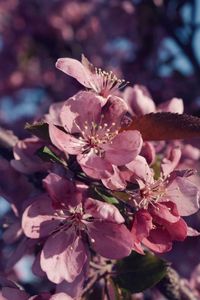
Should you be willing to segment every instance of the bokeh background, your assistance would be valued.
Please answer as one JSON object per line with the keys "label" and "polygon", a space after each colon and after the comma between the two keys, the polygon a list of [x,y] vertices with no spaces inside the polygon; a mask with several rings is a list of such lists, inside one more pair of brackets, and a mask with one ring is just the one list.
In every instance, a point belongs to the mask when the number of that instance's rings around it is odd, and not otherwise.
{"label": "bokeh background", "polygon": [[16,133],[23,135],[23,123],[46,112],[50,103],[63,100],[73,94],[75,90],[79,88],[79,84],[54,68],[57,58],[66,56],[79,59],[83,52],[95,65],[111,69],[121,77],[133,84],[137,83],[146,85],[157,103],[170,99],[174,96],[183,98],[187,111],[195,115],[199,114],[200,104],[200,1],[196,0],[90,0],[0,0],[0,113],[1,125],[14,129]]}
{"label": "bokeh background", "polygon": [[[82,53],[95,65],[115,72],[119,77],[123,78],[133,84],[143,84],[148,88],[155,102],[160,103],[174,97],[183,98],[185,106],[185,111],[196,116],[200,115],[200,0],[87,0],[0,0],[0,126],[11,129],[20,139],[26,136],[24,129],[25,122],[38,118],[48,111],[49,106],[52,102],[65,100],[81,88],[77,82],[55,68],[55,62],[60,57],[71,57],[79,59]],[[200,261],[200,239],[191,239],[184,244],[177,244],[169,257],[182,276],[188,277],[191,271]],[[190,221],[200,229],[200,222],[198,216]],[[3,214],[5,206],[0,203],[0,210]]]}

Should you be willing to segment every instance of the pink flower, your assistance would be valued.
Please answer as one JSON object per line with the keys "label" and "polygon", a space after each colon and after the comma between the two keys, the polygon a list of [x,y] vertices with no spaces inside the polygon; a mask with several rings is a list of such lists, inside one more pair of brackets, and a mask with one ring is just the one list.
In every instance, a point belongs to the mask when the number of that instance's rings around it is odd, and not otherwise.
{"label": "pink flower", "polygon": [[122,100],[115,96],[110,97],[106,104],[102,109],[99,98],[90,92],[80,92],[74,97],[66,101],[62,109],[60,118],[63,126],[67,133],[57,128],[57,127],[49,123],[49,132],[52,143],[60,150],[72,155],[77,155],[77,160],[83,170],[87,175],[99,179],[109,178],[113,173],[113,166],[121,166],[131,161],[137,156],[141,149],[142,143],[142,139],[140,133],[136,131],[119,132],[121,119],[126,111],[126,106]]}
{"label": "pink flower", "polygon": [[150,95],[147,89],[143,86],[139,85],[135,85],[134,87],[126,87],[126,88],[123,93],[123,97],[125,101],[128,105],[129,109],[129,113],[132,115],[142,115],[147,114],[153,112],[157,111],[156,110],[155,104]]}
{"label": "pink flower", "polygon": [[45,187],[50,195],[43,194],[25,210],[22,221],[22,226],[24,231],[27,236],[33,239],[48,237],[41,252],[40,264],[42,269],[51,281],[56,283],[60,283],[64,280],[72,283],[82,271],[84,267],[88,262],[88,242],[94,250],[104,257],[115,259],[121,258],[130,254],[132,246],[131,234],[124,224],[124,219],[119,212],[117,208],[111,205],[91,198],[87,198],[85,194],[86,192],[85,187],[81,186],[76,187],[70,182],[55,174],[51,173],[44,181]]}
{"label": "pink flower", "polygon": [[87,59],[83,54],[82,57],[82,63],[74,59],[68,58],[62,58],[58,59],[56,63],[56,67],[68,75],[75,78],[79,82],[84,86],[88,88],[97,94],[103,96],[101,100],[104,105],[106,103],[106,99],[103,99],[103,97],[107,98],[109,95],[113,95],[116,91],[126,85],[124,80],[119,79],[111,72],[106,72],[99,68],[94,67]]}
{"label": "pink flower", "polygon": [[158,106],[157,111],[168,112],[174,113],[183,114],[184,108],[184,104],[182,99],[178,98],[172,98],[172,99],[163,103]]}
{"label": "pink flower", "polygon": [[49,109],[49,113],[44,116],[44,121],[48,122],[46,123],[51,123],[55,125],[62,126],[60,118],[60,114],[62,107],[64,103],[64,101],[60,102],[57,102],[50,105]]}
{"label": "pink flower", "polygon": [[[185,239],[189,235],[197,235],[197,231],[189,228],[181,216],[188,216],[195,213],[199,208],[200,193],[198,188],[186,178],[193,174],[192,170],[179,171],[172,171],[175,162],[168,161],[171,169],[171,173],[169,172],[169,168],[166,167],[167,161],[164,162],[162,176],[156,180],[153,177],[153,173],[149,170],[147,165],[143,169],[146,171],[136,179],[140,185],[140,189],[132,192],[131,199],[133,205],[138,210],[135,215],[132,230],[135,242],[135,250],[142,253],[141,243],[156,252],[165,252],[170,250],[172,246],[172,241],[176,240],[180,241]],[[176,155],[175,155],[174,161],[176,161]],[[134,170],[134,166],[132,166],[132,170]]]}
{"label": "pink flower", "polygon": [[184,109],[184,107],[182,99],[176,98],[172,98],[172,99],[161,104],[156,108],[155,104],[148,90],[144,86],[140,85],[134,85],[134,87],[126,87],[126,88],[123,93],[123,98],[127,104],[129,108],[129,112],[132,116],[136,115],[138,116],[156,112],[169,112],[182,114]]}

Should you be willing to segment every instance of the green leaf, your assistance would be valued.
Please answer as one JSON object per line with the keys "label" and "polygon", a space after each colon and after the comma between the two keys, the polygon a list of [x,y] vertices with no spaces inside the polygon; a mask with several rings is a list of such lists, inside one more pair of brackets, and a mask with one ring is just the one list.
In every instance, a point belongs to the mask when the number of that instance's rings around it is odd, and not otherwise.
{"label": "green leaf", "polygon": [[113,191],[112,193],[116,198],[125,202],[128,202],[130,198],[130,195],[128,193],[120,191]]}
{"label": "green leaf", "polygon": [[110,204],[117,204],[120,202],[108,192],[104,189],[97,187],[95,187],[94,190],[100,197],[102,199],[106,202]]}
{"label": "green leaf", "polygon": [[124,259],[117,262],[116,267],[117,276],[112,278],[120,287],[128,290],[133,293],[141,292],[153,286],[159,282],[165,275],[167,271],[168,263],[161,259],[150,253],[146,253],[145,255],[141,255],[133,251],[132,254]]}
{"label": "green leaf", "polygon": [[66,160],[65,162],[64,160],[59,158],[51,149],[46,146],[45,146],[41,148],[37,151],[37,155],[42,159],[46,161],[54,162],[59,163],[65,166],[67,166]]}
{"label": "green leaf", "polygon": [[26,123],[25,128],[27,130],[32,134],[44,140],[46,140],[50,141],[48,126],[48,124],[43,122],[36,122],[32,124],[28,123]]}

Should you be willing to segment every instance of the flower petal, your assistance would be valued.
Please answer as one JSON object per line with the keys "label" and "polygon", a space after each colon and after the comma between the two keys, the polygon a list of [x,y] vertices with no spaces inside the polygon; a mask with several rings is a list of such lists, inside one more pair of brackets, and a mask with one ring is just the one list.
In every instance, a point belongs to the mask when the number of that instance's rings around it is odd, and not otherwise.
{"label": "flower petal", "polygon": [[144,141],[143,146],[141,150],[141,153],[140,154],[144,157],[145,157],[146,160],[149,165],[150,165],[155,162],[156,157],[156,153],[155,146],[154,147],[153,143],[149,142],[145,142]]}
{"label": "flower petal", "polygon": [[187,231],[187,226],[186,222],[182,219],[179,220],[179,221],[175,223],[167,224],[165,226],[170,235],[172,240],[183,241],[187,237],[188,229]]}
{"label": "flower petal", "polygon": [[197,230],[191,227],[187,226],[187,236],[199,236],[200,234],[200,232]]}
{"label": "flower petal", "polygon": [[129,110],[132,115],[142,115],[150,113],[155,111],[156,108],[154,102],[151,98],[148,92],[144,86],[136,85],[132,88],[133,87],[127,87],[124,92],[124,98],[127,103],[129,106]]}
{"label": "flower petal", "polygon": [[95,124],[99,124],[101,112],[101,97],[91,92],[81,91],[71,98],[68,99],[64,104],[62,108],[60,116],[62,124],[66,131],[70,133],[81,133],[82,131],[87,132],[87,126],[89,130],[93,123]]}
{"label": "flower petal", "polygon": [[91,72],[86,68],[77,60],[70,58],[59,58],[56,63],[56,67],[63,72],[70,76],[74,78],[84,86],[88,88],[91,88],[91,83],[90,85],[91,77]]}
{"label": "flower petal", "polygon": [[106,144],[102,146],[105,151],[105,159],[109,161],[111,164],[119,166],[126,164],[130,162],[135,159],[135,158],[140,152],[142,145],[142,140],[141,135],[138,131],[134,130],[136,131],[128,131],[119,133],[112,141],[112,143]]}
{"label": "flower petal", "polygon": [[66,153],[66,152],[69,154],[76,155],[82,152],[82,148],[85,144],[85,142],[76,138],[71,135],[66,133],[59,129],[55,126],[51,124],[49,124],[49,133],[51,141],[58,149]]}
{"label": "flower petal", "polygon": [[178,148],[171,148],[169,152],[169,153],[168,157],[165,157],[162,161],[161,166],[162,172],[165,178],[176,168],[180,160],[181,156],[181,150]]}
{"label": "flower petal", "polygon": [[37,197],[37,200],[33,202],[30,206],[28,206],[23,215],[22,220],[22,227],[25,234],[27,236],[33,239],[35,239],[46,236],[54,230],[55,230],[58,225],[59,225],[60,221],[58,217],[54,216],[54,210],[51,203],[51,200],[47,195],[43,194],[42,195]]}
{"label": "flower petal", "polygon": [[57,293],[51,296],[49,300],[72,300],[75,299],[70,296],[64,293]]}
{"label": "flower petal", "polygon": [[135,214],[134,219],[133,225],[131,231],[132,235],[133,233],[134,240],[139,241],[137,242],[142,242],[142,241],[144,238],[149,236],[150,230],[152,230],[153,226],[152,219],[151,215],[146,210],[142,209]]}
{"label": "flower petal", "polygon": [[192,214],[193,214],[199,210],[200,192],[196,185],[191,182],[185,178],[179,177],[178,177],[168,186],[167,193],[167,197],[176,204],[178,211],[181,216],[188,216]]}
{"label": "flower petal", "polygon": [[113,169],[111,164],[109,162],[102,158],[96,155],[92,149],[89,153],[85,154],[81,154],[77,156],[77,160],[84,172],[89,176],[96,179],[102,179],[110,177],[113,173]]}
{"label": "flower petal", "polygon": [[96,221],[89,224],[88,227],[89,236],[90,236],[92,244],[92,248],[98,253],[103,256],[107,258],[114,259],[119,259],[129,255],[133,247],[132,236],[130,232],[124,224],[119,224],[107,222],[100,222]]}
{"label": "flower petal", "polygon": [[46,273],[49,280],[57,284],[62,282],[64,280],[71,282],[75,280],[75,279],[80,273],[86,261],[87,257],[84,245],[80,237],[76,236],[74,232],[70,230],[66,231],[68,232],[61,231],[49,237],[45,244],[41,253],[41,266],[42,270]]}
{"label": "flower petal", "polygon": [[81,272],[75,279],[73,282],[62,281],[61,283],[56,286],[56,292],[58,293],[62,292],[76,299],[79,298],[83,290],[83,284],[87,277],[87,273],[89,265],[88,266],[89,261],[89,259],[85,264]]}
{"label": "flower petal", "polygon": [[60,118],[60,115],[61,109],[64,103],[64,101],[60,102],[59,102],[51,104],[49,109],[49,113],[44,116],[45,120],[46,122],[47,120],[47,123],[53,124],[58,126],[62,126]]}
{"label": "flower petal", "polygon": [[108,128],[111,126],[117,129],[121,124],[121,122],[122,118],[127,111],[128,111],[128,107],[124,100],[114,95],[113,95],[109,97],[106,104],[102,109],[102,114],[104,115],[103,122],[108,124]]}
{"label": "flower petal", "polygon": [[172,247],[172,242],[169,234],[166,229],[156,228],[150,232],[150,236],[149,237],[144,239],[143,242],[144,245],[153,251],[158,253],[162,253],[170,251]]}
{"label": "flower petal", "polygon": [[50,173],[43,181],[45,187],[49,195],[53,201],[56,207],[56,204],[60,209],[60,205],[64,203],[64,204],[68,206],[73,206],[71,207],[78,205],[80,201],[80,198],[78,202],[78,200],[76,196],[75,197],[76,193],[75,185],[71,182],[68,180],[54,173]]}
{"label": "flower petal", "polygon": [[125,179],[123,178],[122,174],[117,167],[113,165],[113,168],[114,174],[109,177],[110,178],[102,179],[102,181],[103,185],[107,188],[111,190],[123,190],[125,189],[127,184],[126,183]]}
{"label": "flower petal", "polygon": [[126,165],[127,169],[131,171],[131,172],[126,171],[125,170],[124,175],[128,181],[134,180],[135,182],[135,179],[139,181],[139,185],[140,184],[140,180],[142,180],[141,185],[143,185],[147,183],[153,183],[153,173],[148,164],[145,158],[139,155],[134,159],[134,160],[127,164]]}
{"label": "flower petal", "polygon": [[101,220],[102,219],[106,221],[114,222],[119,224],[124,222],[124,218],[123,217],[120,213],[119,211],[114,205],[99,201],[95,199],[89,198],[87,198],[84,203],[85,211],[87,213],[92,215],[95,219],[97,218]]}
{"label": "flower petal", "polygon": [[28,300],[29,296],[28,295],[25,291],[20,290],[16,288],[7,287],[3,287],[2,290],[2,296],[6,298],[4,298],[2,299],[9,300],[14,300],[12,299],[19,300]]}
{"label": "flower petal", "polygon": [[158,110],[160,111],[176,113],[183,114],[184,108],[183,100],[179,98],[173,98],[170,100],[165,102],[158,106]]}
{"label": "flower petal", "polygon": [[36,276],[41,277],[45,277],[46,274],[45,273],[41,268],[40,264],[40,260],[41,252],[39,252],[36,256],[31,269],[32,269],[33,274]]}
{"label": "flower petal", "polygon": [[175,223],[179,221],[180,217],[177,211],[176,205],[172,202],[168,201],[169,202],[156,203],[156,205],[152,205],[149,207],[149,211],[150,213],[156,221],[156,223],[160,224],[161,225],[171,223]]}

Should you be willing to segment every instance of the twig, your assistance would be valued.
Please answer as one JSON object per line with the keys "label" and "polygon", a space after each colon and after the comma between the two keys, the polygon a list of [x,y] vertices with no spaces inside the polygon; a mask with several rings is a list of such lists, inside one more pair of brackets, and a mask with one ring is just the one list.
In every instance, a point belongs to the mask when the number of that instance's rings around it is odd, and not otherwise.
{"label": "twig", "polygon": [[159,9],[157,7],[153,1],[151,0],[150,2],[155,14],[166,31],[174,40],[177,44],[182,50],[188,58],[192,64],[198,76],[200,76],[200,66],[198,61],[194,53],[191,43],[188,40],[188,43],[184,43],[180,38],[176,32],[175,32],[171,22],[171,20],[169,20],[165,13],[164,13]]}
{"label": "twig", "polygon": [[17,143],[18,139],[11,130],[7,130],[1,127],[0,128],[0,146],[4,148],[9,149],[9,150],[13,148],[16,143]]}
{"label": "twig", "polygon": [[104,272],[100,271],[102,272],[97,272],[89,281],[85,288],[83,289],[82,293],[82,297],[90,290],[93,288],[97,281],[99,281],[99,280],[107,275],[108,275],[108,271],[106,270],[102,271]]}
{"label": "twig", "polygon": [[173,268],[169,267],[168,267],[166,276],[163,278],[157,286],[157,287],[162,294],[169,300],[198,300],[191,290],[184,285],[182,284],[180,276],[178,274]]}

